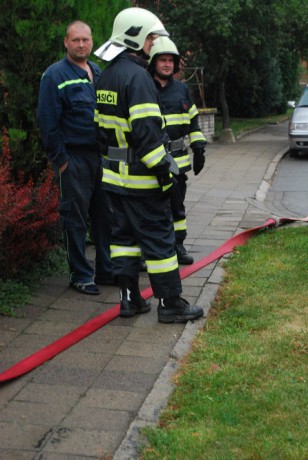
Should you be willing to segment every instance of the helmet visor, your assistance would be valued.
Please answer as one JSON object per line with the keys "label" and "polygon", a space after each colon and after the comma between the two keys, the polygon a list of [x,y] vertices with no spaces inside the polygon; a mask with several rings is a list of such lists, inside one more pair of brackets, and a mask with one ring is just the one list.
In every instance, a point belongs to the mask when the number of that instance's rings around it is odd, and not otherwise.
{"label": "helmet visor", "polygon": [[105,43],[99,48],[94,52],[94,55],[105,61],[109,61],[113,60],[113,59],[127,48],[128,47],[124,46],[113,43],[109,40]]}

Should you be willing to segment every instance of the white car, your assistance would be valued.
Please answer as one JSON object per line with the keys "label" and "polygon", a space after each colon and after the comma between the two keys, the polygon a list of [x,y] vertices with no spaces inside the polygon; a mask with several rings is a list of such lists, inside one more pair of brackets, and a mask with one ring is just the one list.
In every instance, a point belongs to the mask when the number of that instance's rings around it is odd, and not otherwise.
{"label": "white car", "polygon": [[308,85],[306,85],[299,99],[297,104],[293,101],[288,101],[288,106],[294,108],[289,124],[288,134],[290,147],[290,156],[294,158],[299,156],[300,152],[308,152]]}

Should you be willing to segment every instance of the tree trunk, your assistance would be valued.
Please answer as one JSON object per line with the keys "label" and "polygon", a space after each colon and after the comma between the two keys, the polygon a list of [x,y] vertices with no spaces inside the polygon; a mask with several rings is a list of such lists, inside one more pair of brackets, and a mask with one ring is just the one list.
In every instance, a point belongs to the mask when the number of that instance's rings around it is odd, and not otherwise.
{"label": "tree trunk", "polygon": [[219,140],[222,143],[228,144],[237,142],[236,141],[232,130],[230,127],[230,121],[229,110],[225,94],[225,80],[220,80],[219,83],[219,100],[222,112],[222,128]]}
{"label": "tree trunk", "polygon": [[221,107],[222,113],[222,128],[227,130],[230,126],[230,121],[229,110],[226,98],[225,91],[225,81],[223,80],[219,82],[219,102]]}

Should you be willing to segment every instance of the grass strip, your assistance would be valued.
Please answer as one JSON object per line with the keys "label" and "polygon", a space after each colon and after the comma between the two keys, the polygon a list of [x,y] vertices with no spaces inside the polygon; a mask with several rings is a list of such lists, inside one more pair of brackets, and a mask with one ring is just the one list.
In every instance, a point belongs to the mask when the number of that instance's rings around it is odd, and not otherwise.
{"label": "grass strip", "polygon": [[[287,120],[291,116],[293,109],[288,109],[285,114],[274,115],[258,118],[230,118],[230,126],[236,138],[246,133],[248,133],[256,129],[261,128],[269,124],[273,124],[283,122]],[[220,115],[215,115],[215,139],[219,139],[221,133],[222,127],[222,119]]]}
{"label": "grass strip", "polygon": [[20,309],[30,301],[31,296],[42,283],[42,281],[50,276],[64,274],[68,272],[66,253],[62,247],[58,246],[47,255],[47,256],[34,266],[32,270],[19,273],[18,279],[10,279],[4,282],[0,279],[0,316],[16,316],[20,314]]}
{"label": "grass strip", "polygon": [[238,459],[307,459],[307,428],[308,416],[307,371],[308,367],[307,350],[308,246],[308,226],[298,227],[287,227],[262,233],[242,247],[236,249],[231,257],[225,264],[225,275],[204,330],[195,338],[191,354],[185,358],[175,378],[176,386],[156,428],[146,428],[144,432],[146,443],[141,455],[143,460],[156,459],[203,459],[219,460]]}

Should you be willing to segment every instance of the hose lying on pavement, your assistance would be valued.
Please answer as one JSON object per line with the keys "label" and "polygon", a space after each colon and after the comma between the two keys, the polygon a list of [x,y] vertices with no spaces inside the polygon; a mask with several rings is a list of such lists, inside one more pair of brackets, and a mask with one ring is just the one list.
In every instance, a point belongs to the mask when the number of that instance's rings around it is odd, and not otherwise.
{"label": "hose lying on pavement", "polygon": [[[22,360],[0,374],[0,384],[21,376],[34,369],[84,338],[119,316],[120,303],[111,308],[64,336]],[[219,247],[207,256],[180,271],[181,279],[185,278],[208,265],[214,261],[231,252],[235,247],[243,245],[250,238],[255,235],[258,231],[298,221],[308,222],[308,217],[302,218],[285,218],[271,217],[262,225],[248,229],[230,238]],[[153,295],[152,288],[147,288],[140,293],[146,300]]]}

